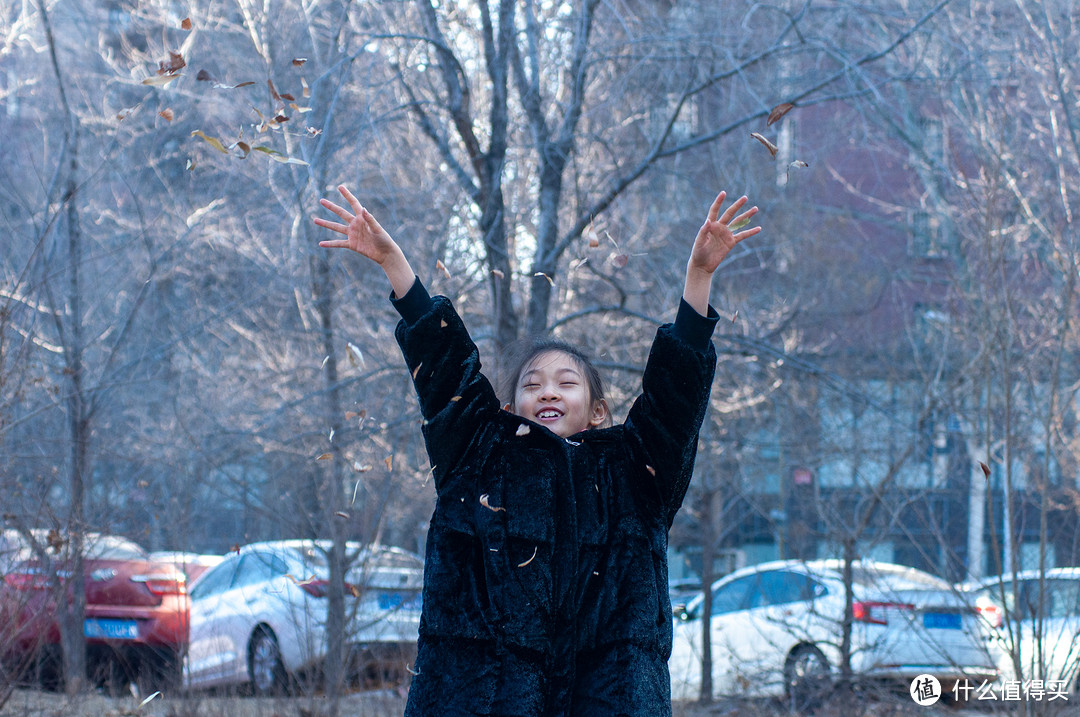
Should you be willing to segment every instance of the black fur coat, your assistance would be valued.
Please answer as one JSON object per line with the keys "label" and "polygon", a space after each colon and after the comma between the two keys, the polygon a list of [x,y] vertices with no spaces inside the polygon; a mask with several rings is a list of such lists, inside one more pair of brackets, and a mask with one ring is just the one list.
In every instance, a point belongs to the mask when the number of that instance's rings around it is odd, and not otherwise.
{"label": "black fur coat", "polygon": [[715,365],[715,353],[709,340],[717,315],[704,318],[683,302],[675,323],[659,328],[643,376],[643,389],[623,424],[562,439],[536,423],[502,410],[489,381],[483,376],[477,350],[448,299],[430,298],[418,279],[409,294],[393,302],[403,317],[395,332],[418,392],[437,496],[428,536],[418,656],[406,711],[407,717],[478,715],[637,715],[653,717],[671,714],[668,662],[671,646],[672,621],[667,586],[667,534],[688,486]]}

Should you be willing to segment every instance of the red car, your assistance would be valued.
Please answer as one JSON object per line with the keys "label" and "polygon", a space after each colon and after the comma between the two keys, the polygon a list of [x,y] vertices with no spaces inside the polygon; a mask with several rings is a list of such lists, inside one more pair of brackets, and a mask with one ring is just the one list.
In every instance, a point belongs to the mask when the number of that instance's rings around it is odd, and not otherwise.
{"label": "red car", "polygon": [[[181,657],[189,639],[190,604],[185,574],[171,562],[151,560],[145,549],[123,537],[88,533],[84,543],[84,586],[86,605],[83,629],[87,644],[88,677],[96,684],[126,685],[133,681],[146,688],[163,689],[179,684]],[[8,664],[24,668],[35,667],[42,684],[54,687],[60,685],[60,632],[56,615],[57,596],[62,589],[70,600],[71,564],[67,540],[55,532],[34,531],[35,539],[49,550],[51,569],[26,547],[21,559],[6,567],[0,591],[0,648],[6,655]]]}

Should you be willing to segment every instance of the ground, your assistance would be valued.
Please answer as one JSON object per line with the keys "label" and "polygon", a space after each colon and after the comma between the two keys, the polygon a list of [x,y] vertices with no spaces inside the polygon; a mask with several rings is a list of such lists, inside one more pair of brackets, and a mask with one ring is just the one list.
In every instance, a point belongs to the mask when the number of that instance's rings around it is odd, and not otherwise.
{"label": "ground", "polygon": [[[133,696],[109,697],[95,693],[71,699],[61,694],[17,689],[0,709],[0,717],[321,717],[328,714],[326,702],[320,697],[303,697],[264,699],[230,696],[193,695],[170,698],[159,696],[143,704],[143,698]],[[871,699],[862,695],[853,699],[830,701],[816,711],[813,717],[978,717],[1024,713],[1020,703],[1004,708],[1000,705],[976,704],[960,707],[946,706],[920,707],[904,696],[877,696]],[[776,701],[756,700],[725,700],[709,705],[678,703],[673,706],[674,717],[786,717],[790,714]],[[372,690],[343,697],[339,714],[343,717],[400,717],[404,708],[404,695],[394,690]],[[1060,709],[1049,710],[1046,714],[1062,717],[1079,712],[1064,703]]]}

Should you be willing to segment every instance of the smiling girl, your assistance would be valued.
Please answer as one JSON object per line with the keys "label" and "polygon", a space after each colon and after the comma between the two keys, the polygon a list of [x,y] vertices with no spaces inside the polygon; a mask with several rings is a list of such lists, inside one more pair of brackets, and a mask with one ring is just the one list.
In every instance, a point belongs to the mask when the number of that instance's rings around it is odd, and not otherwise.
{"label": "smiling girl", "polygon": [[709,304],[712,275],[736,243],[761,231],[759,227],[733,232],[757,213],[742,196],[721,213],[726,196],[722,191],[713,203],[690,251],[682,299],[674,322],[659,327],[643,374],[642,391],[622,424],[612,426],[600,376],[584,352],[561,342],[542,339],[527,347],[511,373],[510,401],[502,406],[482,371],[477,349],[448,299],[429,296],[396,242],[344,186],[338,188],[349,210],[323,198],[321,205],[341,219],[341,223],[318,218],[314,223],[346,237],[319,242],[321,247],[350,249],[378,263],[392,284],[392,303],[402,316],[395,333],[417,390],[437,497],[428,537],[418,653],[406,717],[477,715],[671,715],[667,661],[671,648],[671,613],[667,590],[667,535],[691,479],[699,428],[705,415],[716,358],[710,339],[718,317]]}

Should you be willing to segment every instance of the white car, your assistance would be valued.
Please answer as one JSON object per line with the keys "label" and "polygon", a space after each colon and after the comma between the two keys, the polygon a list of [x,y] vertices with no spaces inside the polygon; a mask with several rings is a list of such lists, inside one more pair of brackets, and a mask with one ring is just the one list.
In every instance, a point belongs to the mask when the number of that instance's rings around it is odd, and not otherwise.
{"label": "white car", "polygon": [[[257,696],[282,692],[296,676],[320,670],[326,647],[329,542],[292,540],[250,544],[230,554],[200,577],[191,590],[191,627],[189,647],[184,663],[185,681],[189,687],[248,686]],[[415,647],[419,626],[423,563],[419,556],[394,547],[367,548],[349,542],[346,553],[352,565],[346,576],[346,614],[349,667],[369,669],[373,660],[393,659],[402,676]]]}
{"label": "white car", "polygon": [[974,593],[976,606],[994,629],[996,653],[1002,682],[1041,680],[1048,689],[1073,694],[1080,692],[1080,567],[1047,569],[1041,580],[1039,571],[1034,570],[1018,572],[1014,584],[1012,576],[986,578],[964,588]]}
{"label": "white car", "polygon": [[[713,583],[710,637],[712,644],[712,680],[714,696],[784,696],[797,712],[820,700],[840,674],[845,606],[843,563],[837,560],[801,561],[788,560],[761,564],[740,569]],[[914,678],[927,673],[939,679],[945,696],[963,678],[976,684],[997,678],[996,664],[987,645],[988,629],[975,610],[946,581],[910,567],[872,561],[852,562],[850,665],[854,679],[895,681],[906,689]],[[698,699],[701,693],[703,593],[676,614],[670,668],[673,699]]]}

